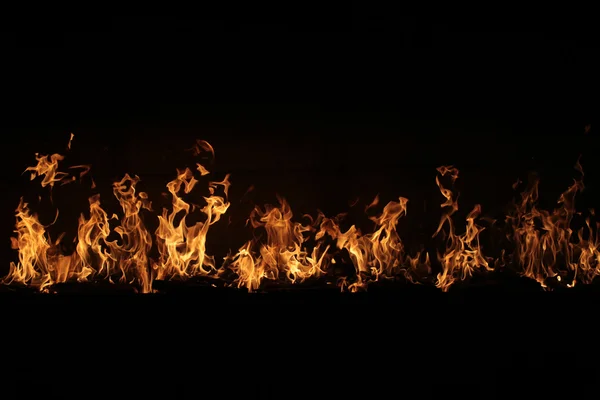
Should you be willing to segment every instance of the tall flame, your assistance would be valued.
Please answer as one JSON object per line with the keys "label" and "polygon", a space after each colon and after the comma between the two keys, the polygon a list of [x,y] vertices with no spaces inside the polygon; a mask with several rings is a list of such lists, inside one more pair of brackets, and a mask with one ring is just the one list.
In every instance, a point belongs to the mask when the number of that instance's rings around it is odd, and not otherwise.
{"label": "tall flame", "polygon": [[[584,281],[589,282],[598,273],[598,245],[596,233],[596,229],[592,229],[589,216],[584,227],[575,236],[572,227],[573,217],[577,214],[575,208],[575,195],[584,189],[582,168],[578,161],[575,168],[581,175],[560,197],[558,201],[558,207],[551,211],[539,209],[537,205],[539,194],[539,180],[534,179],[529,186],[521,195],[520,202],[516,204],[514,212],[506,218],[512,228],[512,239],[515,244],[515,259],[522,267],[522,275],[535,280],[546,288],[548,279],[554,278],[561,280],[568,276],[569,272],[573,272],[571,282],[567,285],[574,286],[578,274],[582,275]],[[573,243],[574,236],[579,237],[579,243]],[[587,233],[588,239],[584,239]]]}
{"label": "tall flame", "polygon": [[[206,254],[206,241],[209,227],[220,219],[221,215],[227,211],[229,204],[226,200],[229,184],[229,174],[220,182],[210,182],[209,184],[212,196],[204,198],[206,205],[200,210],[204,215],[206,219],[191,226],[186,225],[186,217],[194,207],[187,203],[179,196],[182,186],[184,193],[189,194],[198,182],[194,177],[192,171],[187,169],[179,171],[176,179],[168,183],[167,187],[172,196],[172,210],[163,209],[162,215],[158,217],[159,221],[159,226],[156,232],[157,242],[160,255],[160,261],[155,267],[157,271],[157,279],[164,279],[175,276],[186,277],[197,275],[207,275],[216,271],[215,261],[213,257]],[[223,196],[214,195],[214,190],[221,186],[224,192]],[[181,219],[177,220],[178,215],[182,215]]]}
{"label": "tall flame", "polygon": [[[479,236],[483,229],[474,222],[481,215],[481,205],[476,205],[466,218],[466,231],[461,235],[456,235],[455,227],[452,216],[458,209],[458,198],[454,196],[453,192],[443,186],[438,175],[436,182],[442,194],[447,200],[440,206],[446,209],[433,236],[436,237],[442,230],[444,226],[448,225],[446,245],[443,253],[438,253],[438,259],[441,264],[442,270],[437,276],[436,286],[444,291],[448,290],[453,283],[458,280],[463,280],[472,275],[474,271],[481,269],[492,270],[482,252],[479,240]],[[451,166],[442,166],[437,169],[441,176],[449,175],[452,185],[457,180],[460,171]]]}

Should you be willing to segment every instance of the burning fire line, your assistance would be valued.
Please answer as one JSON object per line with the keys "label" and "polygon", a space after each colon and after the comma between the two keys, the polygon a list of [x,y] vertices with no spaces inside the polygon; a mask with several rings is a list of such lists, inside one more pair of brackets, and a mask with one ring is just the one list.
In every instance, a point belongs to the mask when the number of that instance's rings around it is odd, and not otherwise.
{"label": "burning fire line", "polygon": [[[582,168],[578,161],[575,167],[580,176],[560,197],[554,210],[540,209],[538,203],[538,180],[534,180],[522,192],[503,222],[494,221],[484,228],[481,205],[476,205],[462,222],[453,216],[459,209],[457,193],[452,188],[460,172],[452,166],[438,167],[435,181],[444,200],[441,205],[442,217],[432,237],[444,241],[444,249],[433,256],[428,250],[410,254],[396,230],[398,223],[407,213],[409,200],[403,197],[388,203],[378,215],[370,217],[376,228],[365,234],[354,225],[343,231],[340,226],[344,216],[306,215],[303,222],[296,221],[289,205],[284,198],[278,198],[278,204],[254,208],[247,221],[255,231],[266,232],[266,239],[253,238],[219,262],[207,251],[206,244],[211,226],[218,223],[229,208],[228,192],[230,185],[229,174],[219,181],[209,180],[203,206],[194,205],[183,199],[210,173],[207,165],[214,160],[214,148],[207,142],[199,139],[192,149],[194,155],[206,161],[177,171],[175,178],[166,185],[171,199],[171,206],[158,215],[158,227],[153,234],[146,228],[141,210],[153,211],[148,194],[137,190],[138,177],[126,174],[120,181],[113,183],[113,193],[122,211],[111,216],[103,209],[99,193],[89,197],[89,212],[79,216],[74,251],[66,251],[61,244],[63,234],[53,239],[23,197],[16,208],[15,236],[11,238],[12,248],[18,252],[18,261],[10,263],[10,273],[2,280],[5,285],[25,285],[43,292],[53,292],[54,285],[67,282],[103,281],[131,285],[142,293],[153,293],[155,281],[180,280],[203,277],[252,292],[262,290],[268,282],[296,284],[317,279],[336,285],[343,291],[360,291],[377,281],[401,279],[418,284],[432,284],[443,291],[475,275],[511,268],[520,275],[536,281],[548,291],[557,285],[572,287],[577,283],[589,284],[600,272],[600,241],[592,210],[578,230],[573,229],[573,219],[584,217],[575,210],[575,196],[584,189]],[[37,164],[26,169],[32,181],[41,177],[40,185],[50,189],[77,181],[90,172],[90,166],[80,165],[68,168],[69,172],[59,169],[66,156],[58,154],[46,155],[35,154]],[[513,251],[494,256],[487,254],[480,241],[480,233],[489,228],[501,229]],[[343,259],[353,267],[353,273],[338,274],[336,266]],[[202,222],[188,223],[193,214],[202,215]],[[377,196],[365,211],[376,208],[380,203]],[[154,259],[148,255],[156,248],[158,256]],[[72,133],[67,148],[71,148],[73,137]]]}

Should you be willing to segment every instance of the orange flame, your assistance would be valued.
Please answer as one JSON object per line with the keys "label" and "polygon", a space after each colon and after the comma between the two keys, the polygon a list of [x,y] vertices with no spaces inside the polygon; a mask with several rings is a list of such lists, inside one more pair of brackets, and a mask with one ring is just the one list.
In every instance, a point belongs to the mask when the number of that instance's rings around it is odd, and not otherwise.
{"label": "orange flame", "polygon": [[[581,166],[578,161],[575,167],[581,175],[559,198],[557,208],[551,212],[537,207],[539,180],[533,180],[527,190],[522,193],[520,203],[516,204],[514,213],[507,217],[513,230],[512,239],[516,246],[514,254],[517,262],[522,266],[522,275],[535,280],[540,283],[542,287],[547,288],[548,279],[563,280],[572,270],[573,276],[569,286],[575,286],[577,274],[582,274],[586,281],[591,281],[591,271],[593,276],[597,275],[598,245],[595,232],[592,228],[588,219],[585,226],[580,229],[578,235],[580,243],[573,243],[573,231],[571,227],[573,218],[576,214],[574,202],[576,194],[584,189],[583,180],[583,172]],[[583,239],[586,233],[590,236],[587,240]]]}
{"label": "orange flame", "polygon": [[315,246],[310,253],[303,245],[308,239],[307,233],[315,232],[312,226],[292,221],[293,214],[288,204],[283,198],[279,198],[280,207],[267,205],[264,211],[258,206],[251,213],[249,221],[255,229],[264,228],[267,234],[267,240],[264,245],[255,240],[248,241],[230,261],[230,268],[239,276],[235,281],[236,287],[245,287],[251,291],[258,290],[263,279],[276,280],[283,274],[291,283],[302,282],[311,277],[317,277],[324,273],[325,259],[329,246],[322,249],[320,245]]}
{"label": "orange flame", "polygon": [[[191,206],[180,197],[179,193],[183,185],[184,194],[190,193],[198,181],[194,177],[191,170],[186,169],[178,172],[177,178],[169,183],[167,187],[172,196],[172,210],[163,209],[162,216],[158,216],[159,226],[156,233],[158,248],[161,256],[159,262],[155,267],[158,279],[170,278],[174,276],[185,277],[197,275],[207,275],[212,272],[216,272],[215,261],[213,257],[206,254],[206,240],[209,227],[220,219],[221,215],[227,211],[229,204],[226,200],[229,184],[229,175],[221,182],[210,182],[209,187],[213,195],[216,187],[223,187],[224,196],[210,195],[212,196],[203,198],[207,203],[201,210],[207,219],[203,222],[199,222],[189,228],[186,223],[186,217],[190,212]],[[176,218],[180,213],[184,214],[178,223]]]}
{"label": "orange flame", "polygon": [[[454,223],[451,217],[458,209],[458,199],[454,197],[453,192],[443,186],[438,176],[436,182],[442,194],[447,200],[440,206],[447,211],[443,214],[437,229],[433,236],[434,238],[441,232],[444,225],[448,226],[446,245],[443,253],[438,253],[438,259],[441,264],[442,272],[437,275],[436,286],[446,292],[456,280],[464,280],[473,274],[477,269],[492,270],[482,252],[479,242],[479,235],[483,229],[474,222],[481,213],[481,205],[476,205],[466,218],[467,223],[465,233],[461,235],[456,235]],[[442,166],[437,169],[441,176],[449,175],[452,185],[457,180],[460,171],[453,167]]]}
{"label": "orange flame", "polygon": [[[492,270],[499,265],[507,266],[548,289],[560,284],[572,288],[577,282],[590,283],[600,274],[600,240],[593,210],[586,216],[576,211],[575,196],[584,189],[582,168],[578,161],[575,167],[581,176],[559,197],[557,208],[549,211],[538,207],[539,182],[536,178],[529,185],[506,218],[505,233],[515,251],[496,259],[486,254],[480,238],[484,231],[481,205],[477,205],[467,214],[464,232],[458,233],[455,216],[459,209],[458,196],[452,186],[458,178],[460,172],[452,166],[440,166],[435,181],[443,197],[441,218],[432,238],[443,238],[444,248],[436,251],[438,257],[430,257],[429,251],[410,252],[397,232],[398,223],[406,216],[409,200],[401,196],[385,205],[379,214],[369,217],[374,224],[373,232],[365,233],[355,224],[345,230],[341,229],[344,213],[332,218],[319,213],[317,217],[303,216],[305,222],[295,221],[290,205],[280,196],[277,205],[255,206],[248,220],[255,236],[218,265],[214,256],[207,253],[208,231],[229,209],[229,174],[221,180],[209,180],[211,173],[205,165],[215,163],[214,147],[199,139],[191,150],[200,160],[194,169],[186,168],[177,171],[176,177],[166,184],[172,204],[157,216],[153,214],[149,195],[136,189],[140,178],[127,174],[113,185],[113,194],[120,204],[120,213],[111,217],[102,207],[99,193],[89,197],[89,212],[80,214],[74,251],[68,251],[62,234],[53,239],[45,226],[22,197],[16,209],[15,237],[11,238],[11,244],[18,254],[18,261],[12,263],[3,283],[28,285],[52,293],[54,285],[70,281],[82,282],[101,279],[133,285],[141,293],[153,292],[153,280],[184,279],[199,276],[221,279],[232,286],[256,292],[268,284],[298,284],[314,278],[337,282],[341,290],[359,291],[376,282],[400,278],[416,283],[434,282],[437,288],[447,292],[455,283]],[[51,187],[79,180],[91,173],[90,166],[80,165],[68,167],[79,172],[72,175],[59,169],[65,157],[59,154],[45,155],[35,154],[37,164],[26,169],[32,180],[41,177],[41,187]],[[189,199],[193,191],[202,182],[210,195],[202,197],[203,206],[194,205]],[[157,218],[158,226],[153,235],[146,227],[146,218]],[[378,195],[364,210],[370,212],[381,205]],[[346,264],[354,270],[340,275],[339,270]],[[159,258],[151,259],[149,255],[154,248]],[[200,218],[199,222],[189,223],[192,218]],[[67,148],[71,149],[72,133]]]}

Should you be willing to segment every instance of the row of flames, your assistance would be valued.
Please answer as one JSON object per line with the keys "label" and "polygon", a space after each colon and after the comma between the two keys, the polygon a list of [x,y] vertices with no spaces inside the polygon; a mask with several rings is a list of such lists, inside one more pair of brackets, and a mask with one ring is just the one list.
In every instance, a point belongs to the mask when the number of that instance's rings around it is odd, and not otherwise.
{"label": "row of flames", "polygon": [[[228,200],[229,174],[220,181],[210,181],[204,207],[185,202],[183,198],[194,189],[200,178],[211,173],[199,162],[194,169],[178,170],[175,178],[166,185],[173,205],[162,210],[154,236],[147,228],[140,213],[142,209],[152,210],[147,193],[136,191],[139,177],[126,175],[112,186],[113,192],[122,209],[120,215],[109,216],[103,208],[98,194],[89,198],[89,214],[80,214],[74,251],[67,254],[60,245],[62,236],[52,241],[46,229],[22,198],[16,210],[16,236],[11,238],[12,248],[18,251],[18,261],[12,263],[3,283],[27,285],[51,293],[53,285],[71,281],[86,282],[104,279],[133,285],[142,293],[154,292],[153,281],[199,277],[211,277],[229,285],[253,291],[260,290],[266,281],[300,283],[312,277],[335,282],[342,290],[355,291],[364,290],[371,282],[402,278],[414,283],[432,283],[445,292],[456,282],[467,279],[475,273],[497,270],[511,266],[521,275],[533,279],[547,289],[549,279],[572,288],[576,282],[589,283],[600,271],[600,243],[597,236],[597,227],[588,217],[577,232],[571,228],[575,215],[574,196],[583,189],[583,172],[578,162],[576,167],[581,176],[561,195],[556,209],[549,211],[538,208],[538,182],[534,182],[524,191],[503,223],[503,234],[512,247],[511,253],[494,257],[486,256],[480,243],[480,234],[484,228],[480,224],[481,207],[477,204],[467,216],[464,231],[457,233],[453,215],[458,210],[457,195],[450,189],[458,177],[458,170],[450,166],[438,167],[436,181],[443,198],[441,219],[433,237],[440,236],[445,240],[445,249],[432,256],[426,251],[409,254],[396,230],[399,219],[406,215],[408,200],[402,197],[387,204],[379,215],[369,218],[376,224],[373,233],[363,233],[354,225],[345,231],[340,228],[341,215],[331,218],[320,213],[315,217],[306,216],[309,223],[295,222],[289,204],[280,197],[278,206],[255,207],[248,220],[252,228],[266,230],[266,240],[253,239],[244,244],[237,252],[230,252],[220,264],[206,252],[206,242],[211,225],[218,223],[231,205]],[[75,181],[90,171],[90,166],[74,166],[69,168],[77,173],[59,171],[64,155],[36,155],[37,165],[26,169],[32,179],[41,178],[41,186],[51,188]],[[332,271],[343,253],[354,267],[354,272],[345,277],[335,277]],[[198,140],[193,150],[195,155],[214,158],[214,150],[207,141]],[[202,213],[203,221],[191,224],[185,221],[193,213]],[[153,247],[159,256],[154,259],[148,255]],[[366,209],[374,208],[380,200],[376,198]]]}

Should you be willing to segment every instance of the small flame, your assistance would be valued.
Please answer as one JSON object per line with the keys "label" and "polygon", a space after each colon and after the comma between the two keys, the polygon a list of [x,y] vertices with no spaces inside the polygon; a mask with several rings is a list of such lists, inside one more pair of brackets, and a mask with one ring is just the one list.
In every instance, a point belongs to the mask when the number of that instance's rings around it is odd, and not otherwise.
{"label": "small flame", "polygon": [[74,137],[74,134],[72,133],[71,132],[70,137],[67,145],[67,149],[69,150],[71,149],[72,141]]}
{"label": "small flame", "polygon": [[27,167],[24,172],[30,172],[30,179],[33,180],[39,177],[43,177],[41,184],[42,187],[50,186],[52,188],[55,183],[63,182],[69,175],[68,173],[58,171],[58,166],[60,161],[64,160],[64,156],[59,154],[43,155],[36,153],[35,155],[37,162],[37,166]]}

